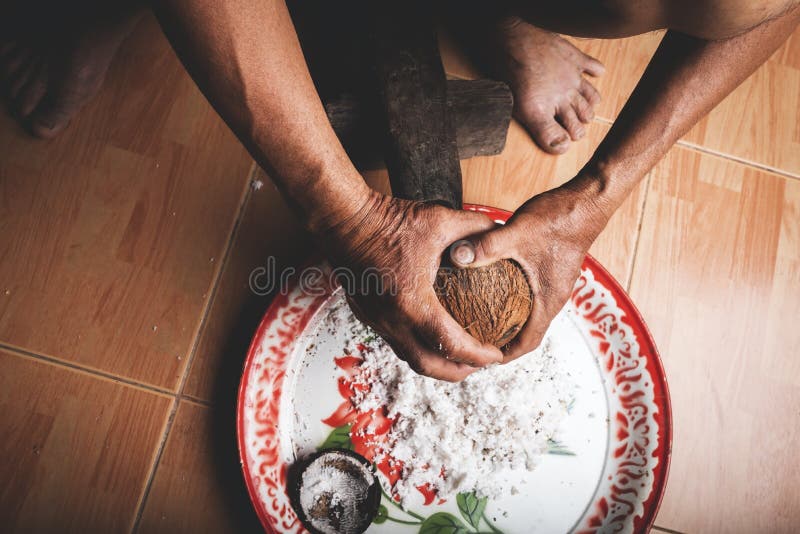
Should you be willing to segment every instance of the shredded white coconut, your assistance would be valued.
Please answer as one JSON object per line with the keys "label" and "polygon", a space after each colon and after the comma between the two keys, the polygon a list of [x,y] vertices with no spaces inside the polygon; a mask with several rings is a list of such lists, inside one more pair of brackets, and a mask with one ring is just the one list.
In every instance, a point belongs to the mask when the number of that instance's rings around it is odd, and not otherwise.
{"label": "shredded white coconut", "polygon": [[518,491],[508,480],[509,471],[534,470],[540,456],[547,451],[549,440],[554,439],[560,423],[567,413],[567,407],[574,388],[558,360],[557,340],[547,337],[537,350],[506,365],[495,365],[475,373],[460,383],[450,383],[421,376],[413,372],[382,339],[356,319],[343,301],[332,308],[330,318],[337,328],[347,328],[351,333],[345,351],[356,354],[359,342],[368,347],[360,353],[364,359],[354,378],[355,382],[367,386],[363,389],[355,388],[354,403],[361,413],[385,406],[388,417],[394,420],[387,443],[380,445],[377,463],[383,455],[402,463],[402,477],[393,489],[401,502],[410,496],[417,486],[428,485],[442,498],[449,498],[460,492],[473,491],[480,497],[498,498]]}

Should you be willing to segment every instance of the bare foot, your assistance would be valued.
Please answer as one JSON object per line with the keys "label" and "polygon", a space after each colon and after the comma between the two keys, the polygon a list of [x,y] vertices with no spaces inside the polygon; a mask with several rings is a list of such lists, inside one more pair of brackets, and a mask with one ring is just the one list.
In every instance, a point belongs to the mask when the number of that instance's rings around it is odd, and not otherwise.
{"label": "bare foot", "polygon": [[569,147],[571,142],[582,138],[586,131],[585,125],[594,118],[594,109],[601,99],[599,93],[584,75],[596,77],[602,75],[605,69],[600,62],[582,52],[560,36],[537,28],[517,18],[503,20],[491,39],[495,55],[493,63],[497,68],[496,74],[511,87],[515,100],[514,115],[527,129],[535,141],[543,150],[555,154],[563,154]]}
{"label": "bare foot", "polygon": [[4,38],[0,47],[0,77],[9,109],[33,135],[42,138],[52,138],[64,129],[76,113],[97,94],[102,84],[111,61],[120,44],[133,28],[140,15],[138,12],[130,15],[98,18],[89,25],[85,20],[79,25],[66,22],[60,28],[37,32],[17,31],[14,36]]}

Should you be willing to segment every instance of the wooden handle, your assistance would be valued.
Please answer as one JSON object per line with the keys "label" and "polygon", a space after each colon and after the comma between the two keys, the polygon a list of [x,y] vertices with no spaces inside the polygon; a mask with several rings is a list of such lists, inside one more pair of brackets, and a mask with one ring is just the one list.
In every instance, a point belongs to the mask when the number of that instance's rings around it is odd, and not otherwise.
{"label": "wooden handle", "polygon": [[416,0],[387,2],[379,1],[370,2],[371,23],[375,58],[374,67],[387,134],[384,154],[393,194],[403,199],[438,202],[455,209],[462,208],[462,183],[455,126],[448,111],[447,100],[447,81],[439,53],[435,27],[430,6]]}
{"label": "wooden handle", "polygon": [[[500,154],[504,148],[511,116],[513,100],[510,90],[503,82],[485,79],[472,80],[447,80],[447,112],[455,125],[458,156],[461,160],[476,156],[488,156]],[[376,117],[374,102],[355,92],[348,92],[329,97],[323,102],[326,112],[333,128],[354,164],[360,169],[372,169],[385,168],[386,136],[385,119]]]}

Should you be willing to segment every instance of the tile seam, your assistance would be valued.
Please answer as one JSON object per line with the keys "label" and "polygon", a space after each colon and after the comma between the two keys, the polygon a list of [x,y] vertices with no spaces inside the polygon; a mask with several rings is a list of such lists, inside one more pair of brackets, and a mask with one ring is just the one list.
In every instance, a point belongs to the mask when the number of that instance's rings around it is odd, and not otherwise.
{"label": "tile seam", "polygon": [[235,220],[225,246],[218,271],[212,282],[207,303],[201,314],[201,318],[183,371],[179,381],[176,395],[159,445],[149,471],[147,480],[137,505],[136,514],[130,532],[134,533],[138,531],[149,496],[168,440],[175,420],[180,403],[184,398],[183,392],[190,373],[195,356],[217,294],[222,276],[228,263],[235,240],[238,235],[244,212],[252,193],[252,183],[259,168],[254,161],[248,173],[244,191],[238,207]]}
{"label": "tile seam", "polygon": [[110,373],[56,357],[50,356],[2,342],[0,342],[0,349],[20,357],[26,358],[70,371],[84,374],[98,379],[102,379],[128,387],[165,397],[172,398],[176,397],[176,393],[167,389],[158,387],[153,385]]}
{"label": "tile seam", "polygon": [[[680,147],[690,149],[700,153],[718,157],[730,161],[744,165],[755,169],[773,174],[783,178],[800,180],[800,174],[762,163],[731,154],[706,147],[700,144],[691,142],[680,138],[675,144]],[[603,117],[596,117],[594,121],[610,126],[615,122]]]}

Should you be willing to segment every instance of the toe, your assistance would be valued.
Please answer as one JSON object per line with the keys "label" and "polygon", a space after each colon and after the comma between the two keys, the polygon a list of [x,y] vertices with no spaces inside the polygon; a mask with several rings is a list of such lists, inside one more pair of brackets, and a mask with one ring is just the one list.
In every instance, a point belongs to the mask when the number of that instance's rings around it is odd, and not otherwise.
{"label": "toe", "polygon": [[44,95],[40,100],[38,104],[28,117],[28,123],[31,133],[37,137],[48,139],[54,137],[68,125],[71,118],[77,109],[78,105],[63,98],[59,94],[48,91]]}
{"label": "toe", "polygon": [[33,55],[33,51],[26,47],[16,47],[4,57],[0,65],[0,69],[5,82],[8,83],[13,79],[18,71],[29,62]]}
{"label": "toe", "polygon": [[598,77],[603,75],[605,71],[605,67],[601,62],[594,58],[580,51],[581,57],[580,65],[584,73],[585,73],[593,77]]}
{"label": "toe", "polygon": [[581,95],[593,108],[599,104],[601,100],[600,94],[597,90],[589,81],[584,78],[582,78],[579,89]]}
{"label": "toe", "polygon": [[39,67],[39,61],[35,58],[26,63],[8,82],[6,86],[7,94],[11,101],[14,101],[31,78],[36,72]]}
{"label": "toe", "polygon": [[559,109],[557,116],[558,121],[560,122],[569,134],[572,140],[576,141],[582,138],[585,134],[585,128],[571,105],[565,105],[563,108]]}
{"label": "toe", "polygon": [[570,137],[568,133],[556,120],[554,111],[535,106],[519,109],[515,117],[522,122],[534,140],[541,149],[549,153],[556,154],[562,154],[569,148],[570,142]]}
{"label": "toe", "polygon": [[0,44],[0,60],[2,60],[11,52],[17,47],[17,43],[14,41],[7,41]]}
{"label": "toe", "polygon": [[574,110],[579,120],[585,124],[591,122],[594,118],[594,110],[592,105],[579,93],[573,97],[572,104]]}
{"label": "toe", "polygon": [[68,112],[62,107],[52,101],[49,94],[45,94],[36,109],[32,112],[28,118],[28,125],[33,135],[43,139],[49,139],[55,136],[68,125],[72,114]]}
{"label": "toe", "polygon": [[45,69],[43,64],[40,64],[25,85],[20,91],[15,100],[13,105],[19,117],[23,118],[27,118],[37,106],[45,95],[47,87],[47,78]]}

